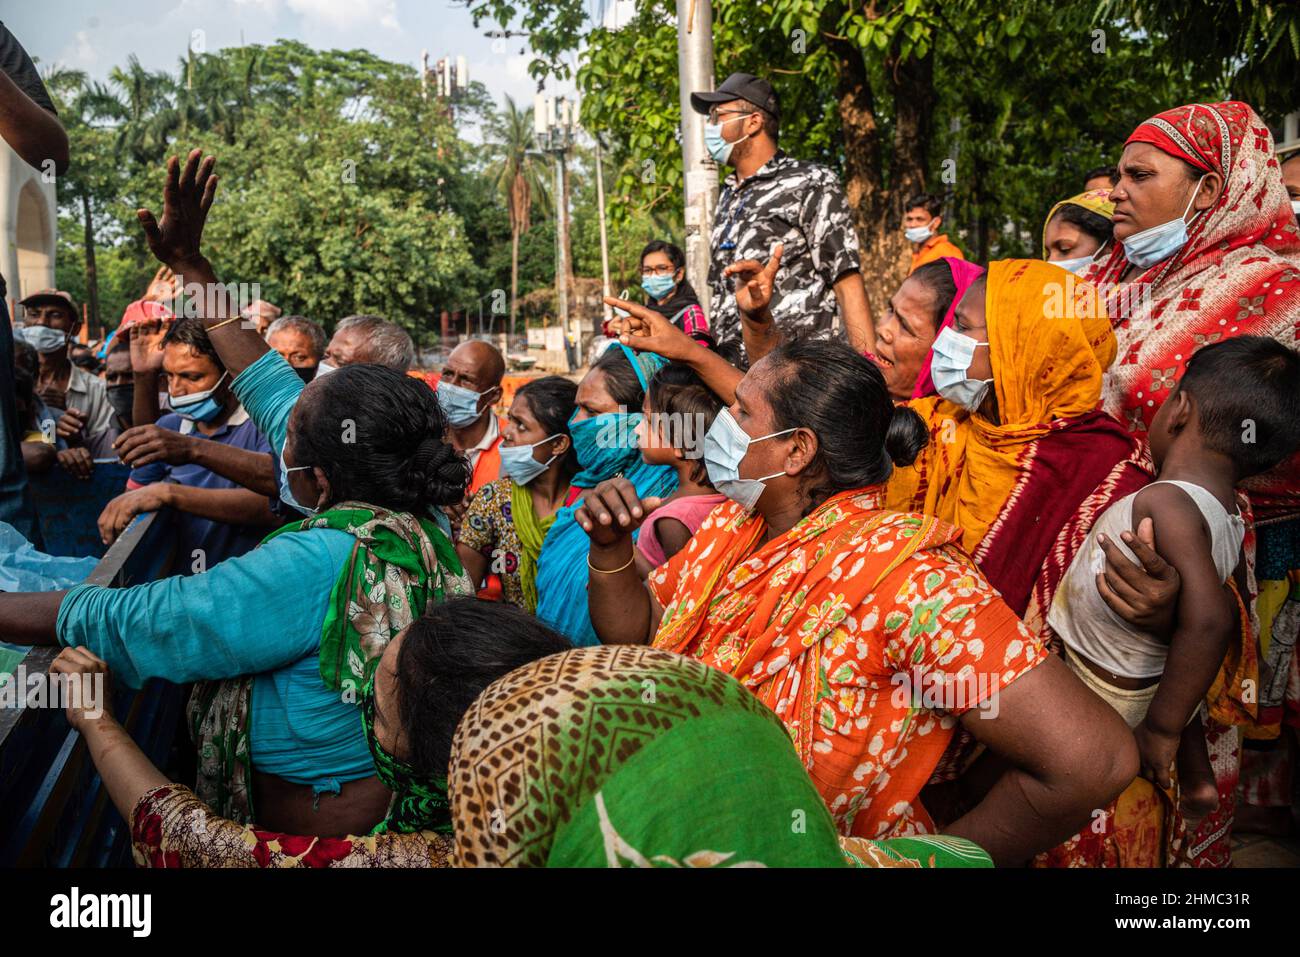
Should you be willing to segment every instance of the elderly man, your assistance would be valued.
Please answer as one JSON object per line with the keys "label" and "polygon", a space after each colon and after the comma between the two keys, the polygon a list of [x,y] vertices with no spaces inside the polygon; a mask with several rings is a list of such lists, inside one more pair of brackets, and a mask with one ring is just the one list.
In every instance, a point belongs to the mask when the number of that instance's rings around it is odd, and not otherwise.
{"label": "elderly man", "polygon": [[264,300],[256,299],[241,311],[241,316],[246,320],[253,323],[259,335],[266,337],[269,325],[281,315],[282,309]]}
{"label": "elderly man", "polygon": [[323,374],[345,365],[362,363],[383,365],[401,373],[407,373],[414,359],[414,344],[409,334],[399,326],[376,316],[354,315],[340,321],[326,349],[317,374]]}
{"label": "elderly man", "polygon": [[322,326],[304,316],[281,316],[271,324],[266,333],[266,339],[269,346],[283,357],[305,382],[310,382],[315,376],[325,350],[326,336]]}
{"label": "elderly man", "polygon": [[481,340],[469,340],[453,350],[443,367],[436,394],[441,408],[449,423],[448,436],[453,446],[465,455],[473,471],[468,491],[471,496],[484,485],[497,479],[500,473],[500,427],[492,408],[502,397],[501,384],[505,370],[504,358],[495,347]]}
{"label": "elderly man", "polygon": [[71,337],[76,321],[76,306],[69,293],[56,290],[41,290],[21,300],[24,324],[16,333],[39,352],[39,368],[36,385],[37,394],[49,407],[65,410],[57,424],[57,435],[72,446],[83,445],[90,450],[92,457],[100,457],[118,433],[104,380],[74,365],[70,358]]}

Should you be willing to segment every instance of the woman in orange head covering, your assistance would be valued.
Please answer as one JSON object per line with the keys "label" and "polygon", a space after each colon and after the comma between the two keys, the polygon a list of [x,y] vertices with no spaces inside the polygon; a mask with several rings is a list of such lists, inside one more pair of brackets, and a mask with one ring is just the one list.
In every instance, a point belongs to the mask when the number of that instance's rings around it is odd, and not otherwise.
{"label": "woman in orange head covering", "polygon": [[1055,588],[1095,517],[1111,503],[1148,483],[1151,474],[1143,452],[1117,421],[1099,409],[1103,376],[1117,349],[1106,313],[1094,289],[1053,264],[1032,259],[992,262],[986,277],[976,282],[958,305],[953,329],[943,332],[935,348],[935,379],[941,398],[913,401],[931,425],[933,441],[914,470],[899,469],[891,483],[890,507],[900,505],[893,492],[910,493],[912,505],[963,528],[963,544],[1011,607],[1036,631],[1046,631],[1045,615]]}

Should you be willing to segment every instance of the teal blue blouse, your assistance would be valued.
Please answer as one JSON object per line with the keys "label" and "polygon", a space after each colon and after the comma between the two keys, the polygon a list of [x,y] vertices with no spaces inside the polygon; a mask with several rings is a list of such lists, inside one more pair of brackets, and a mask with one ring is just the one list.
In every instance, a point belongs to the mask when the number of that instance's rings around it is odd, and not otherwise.
{"label": "teal blue blouse", "polygon": [[[135,587],[116,589],[85,585],[72,589],[61,604],[56,628],[64,646],[84,645],[106,661],[120,681],[132,688],[155,676],[179,683],[254,674],[250,739],[253,767],[322,792],[338,790],[340,783],[373,775],[374,767],[356,705],[325,686],[319,675],[318,648],[330,593],[353,549],[354,537],[338,530],[316,529],[278,537],[245,555],[219,563],[200,575],[174,577]],[[232,389],[278,454],[282,451],[289,414],[305,384],[278,354],[270,351],[234,380]]]}

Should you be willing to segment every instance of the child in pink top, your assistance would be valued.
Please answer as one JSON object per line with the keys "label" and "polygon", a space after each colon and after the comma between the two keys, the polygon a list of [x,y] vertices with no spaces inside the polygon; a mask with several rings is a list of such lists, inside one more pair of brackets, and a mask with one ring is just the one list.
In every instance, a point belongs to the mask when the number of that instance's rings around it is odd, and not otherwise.
{"label": "child in pink top", "polygon": [[650,381],[642,408],[643,418],[636,431],[644,462],[672,466],[678,474],[678,487],[675,493],[649,514],[640,527],[636,556],[637,568],[643,577],[675,555],[691,538],[711,511],[727,499],[709,484],[703,457],[703,438],[724,404],[689,367],[671,363],[658,371]]}

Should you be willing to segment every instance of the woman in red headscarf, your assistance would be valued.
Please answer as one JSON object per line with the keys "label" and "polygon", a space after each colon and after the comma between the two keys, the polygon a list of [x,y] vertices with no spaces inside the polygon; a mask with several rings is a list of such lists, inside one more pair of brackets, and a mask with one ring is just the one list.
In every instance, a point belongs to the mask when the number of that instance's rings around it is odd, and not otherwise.
{"label": "woman in red headscarf", "polygon": [[[1114,248],[1097,259],[1084,278],[1104,288],[1120,351],[1103,387],[1104,408],[1142,436],[1162,403],[1171,393],[1189,358],[1201,346],[1242,334],[1268,335],[1293,348],[1300,346],[1300,233],[1281,175],[1269,128],[1248,104],[1239,102],[1183,105],[1142,122],[1126,142],[1119,166],[1120,180],[1110,196],[1114,203]],[[1240,756],[1234,725],[1244,725],[1247,737],[1276,738],[1282,722],[1285,688],[1300,686],[1295,670],[1293,635],[1270,643],[1256,677],[1260,697],[1229,714],[1212,712],[1206,727],[1221,793],[1221,809],[1181,842],[1184,861],[1198,866],[1226,866]],[[1260,579],[1280,578],[1269,605],[1255,605],[1266,635],[1275,621],[1293,633],[1300,624],[1300,533],[1300,472],[1294,460],[1247,486],[1259,536]],[[1247,533],[1247,557],[1254,564],[1255,540]],[[1250,640],[1241,666],[1250,668]],[[1289,722],[1300,723],[1292,700]]]}

